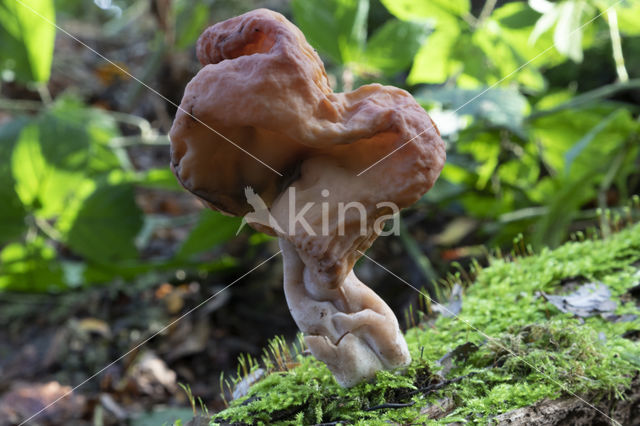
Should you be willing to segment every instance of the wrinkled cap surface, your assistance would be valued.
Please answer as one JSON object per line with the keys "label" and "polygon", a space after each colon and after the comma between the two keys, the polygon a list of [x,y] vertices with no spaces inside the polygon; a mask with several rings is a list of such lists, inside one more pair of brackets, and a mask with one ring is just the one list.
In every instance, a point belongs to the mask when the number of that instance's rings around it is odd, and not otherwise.
{"label": "wrinkled cap surface", "polygon": [[[260,230],[287,238],[302,251],[303,261],[316,264],[318,274],[339,275],[343,278],[359,256],[356,250],[366,250],[377,235],[372,227],[376,218],[391,211],[379,203],[394,203],[399,209],[412,204],[433,185],[444,164],[445,146],[430,118],[408,92],[394,87],[370,84],[347,93],[334,93],[329,85],[323,64],[300,30],[278,13],[264,9],[258,9],[214,25],[203,33],[197,43],[197,55],[203,67],[187,86],[170,134],[172,168],[183,186],[207,202],[210,207],[231,215],[243,215],[253,210],[245,197],[245,188],[249,187],[259,195],[284,229],[282,234],[267,226],[255,226]],[[308,202],[316,203],[305,214],[308,223],[316,232],[311,236],[307,229],[287,229],[291,206],[289,194],[294,188],[297,208],[301,208]],[[357,201],[366,208],[366,230],[360,233],[361,215],[356,209],[349,210],[343,223],[338,223],[338,205]],[[330,218],[326,233],[322,228],[322,202],[329,206]],[[263,164],[216,133],[212,128],[269,166]],[[380,162],[359,176],[357,174],[383,158]]]}

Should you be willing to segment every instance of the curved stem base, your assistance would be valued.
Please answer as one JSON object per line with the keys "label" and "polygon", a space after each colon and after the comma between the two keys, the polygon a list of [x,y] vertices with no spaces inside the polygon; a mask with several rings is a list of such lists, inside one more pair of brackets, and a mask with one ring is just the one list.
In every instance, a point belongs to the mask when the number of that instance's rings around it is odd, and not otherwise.
{"label": "curved stem base", "polygon": [[299,328],[305,335],[305,340],[313,355],[326,364],[336,379],[342,386],[349,387],[369,378],[374,377],[377,371],[384,369],[388,370],[407,366],[411,360],[408,349],[397,320],[392,311],[380,297],[363,283],[350,271],[343,281],[328,292],[320,283],[312,281],[313,274],[305,273],[306,267],[293,245],[287,240],[280,238],[280,245],[284,259],[284,291],[292,315]]}

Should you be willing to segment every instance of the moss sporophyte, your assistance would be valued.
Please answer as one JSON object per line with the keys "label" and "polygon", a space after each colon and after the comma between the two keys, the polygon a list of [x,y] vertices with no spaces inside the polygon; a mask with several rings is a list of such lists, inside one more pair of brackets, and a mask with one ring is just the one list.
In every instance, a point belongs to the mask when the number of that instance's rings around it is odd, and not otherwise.
{"label": "moss sporophyte", "polygon": [[[474,281],[464,292],[462,308],[457,317],[440,316],[435,321],[420,323],[404,333],[413,361],[404,372],[379,371],[375,379],[346,390],[338,385],[325,365],[299,350],[290,353],[280,338],[263,362],[268,373],[251,387],[246,395],[231,402],[230,407],[214,416],[212,422],[259,424],[307,424],[338,422],[353,424],[424,423],[446,424],[458,421],[490,424],[495,416],[547,399],[551,400],[576,395],[595,405],[604,400],[620,400],[631,386],[640,366],[640,347],[633,337],[640,328],[638,301],[628,290],[640,284],[640,225],[635,225],[605,238],[566,243],[555,250],[545,249],[535,255],[503,259],[492,258],[488,267],[478,270]],[[540,294],[567,294],[573,290],[564,287],[571,281],[602,283],[607,286],[617,307],[611,316],[595,315],[584,318],[561,312]],[[452,352],[452,363],[436,362]],[[247,371],[258,369],[258,363],[251,363]],[[453,350],[462,346],[465,350]]]}

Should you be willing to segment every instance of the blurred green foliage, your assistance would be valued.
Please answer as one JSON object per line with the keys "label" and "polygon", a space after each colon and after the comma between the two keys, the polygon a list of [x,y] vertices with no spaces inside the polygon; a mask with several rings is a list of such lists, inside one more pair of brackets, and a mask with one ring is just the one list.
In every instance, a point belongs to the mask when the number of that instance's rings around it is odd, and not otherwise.
{"label": "blurred green foliage", "polygon": [[18,117],[0,127],[0,201],[3,205],[0,215],[0,261],[0,289],[40,291],[45,290],[59,290],[80,285],[111,281],[115,278],[132,279],[142,274],[184,267],[210,269],[232,265],[227,258],[200,262],[198,255],[233,236],[239,224],[237,220],[205,211],[194,219],[195,227],[174,256],[165,260],[142,259],[138,253],[155,226],[166,225],[167,221],[143,214],[136,203],[134,187],[165,187],[180,191],[168,167],[140,172],[130,170],[127,157],[115,142],[121,135],[116,120],[110,112],[89,107],[74,97],[62,97],[36,115]]}
{"label": "blurred green foliage", "polygon": [[45,82],[49,79],[53,53],[53,46],[56,32],[55,27],[50,24],[55,24],[55,10],[53,0],[30,0],[23,5],[15,0],[0,0],[0,7],[0,55],[0,69],[9,70],[19,79],[23,81],[30,81]]}
{"label": "blurred green foliage", "polygon": [[[448,143],[448,160],[440,180],[420,205],[476,219],[490,245],[510,243],[517,234],[524,232],[535,245],[556,245],[565,239],[575,219],[596,218],[595,209],[622,206],[640,186],[640,152],[638,106],[640,83],[636,58],[640,57],[640,2],[604,0],[519,1],[503,4],[491,0],[475,6],[468,0],[292,0],[292,19],[324,58],[339,90],[371,82],[394,84],[409,90],[431,115]],[[232,239],[240,222],[206,210],[191,217],[165,218],[142,213],[134,197],[139,187],[180,190],[168,168],[135,171],[121,145],[121,113],[88,107],[83,99],[65,94],[51,103],[44,102],[36,114],[13,114],[0,128],[0,289],[41,291],[66,288],[174,269],[213,269],[234,264],[231,258],[202,256],[213,247]],[[111,36],[149,11],[140,1],[119,9],[101,10],[89,2],[55,1],[41,0],[27,2],[41,17],[14,0],[0,0],[0,67],[4,78],[9,71],[21,84],[44,84],[49,79],[54,45],[54,16],[93,16]],[[174,0],[167,10],[153,10],[166,51],[188,51],[210,20],[215,1]],[[159,259],[142,258],[140,254],[156,226],[193,223],[191,232],[172,256]],[[141,133],[149,130],[145,120],[138,120]]]}

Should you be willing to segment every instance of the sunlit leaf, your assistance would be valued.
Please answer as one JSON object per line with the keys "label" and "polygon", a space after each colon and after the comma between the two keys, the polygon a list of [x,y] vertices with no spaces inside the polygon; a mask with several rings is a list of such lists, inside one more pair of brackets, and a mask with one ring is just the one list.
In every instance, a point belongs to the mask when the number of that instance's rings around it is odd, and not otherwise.
{"label": "sunlit leaf", "polygon": [[571,162],[567,164],[567,153],[589,134],[597,124],[606,119],[615,110],[610,107],[593,107],[588,109],[574,110],[565,110],[552,115],[540,117],[533,122],[533,137],[538,141],[545,164],[556,173],[565,175],[570,165],[570,176],[578,177],[586,175],[595,176],[604,172],[607,166],[607,160],[638,127],[628,110],[623,109],[608,119],[605,127],[588,138],[589,142],[580,147],[570,157]]}
{"label": "sunlit leaf", "polygon": [[394,15],[400,19],[412,21],[422,20],[432,18],[449,18],[453,16],[462,17],[470,12],[470,0],[381,0],[384,6]]}
{"label": "sunlit leaf", "polygon": [[367,67],[372,67],[387,73],[392,73],[406,69],[410,66],[417,51],[424,42],[432,29],[431,25],[424,23],[412,22],[408,22],[397,20],[389,20],[379,29],[374,33],[368,41],[364,52],[363,59]]}
{"label": "sunlit leaf", "polygon": [[0,62],[0,68],[12,69],[19,80],[44,82],[49,79],[53,54],[55,35],[55,9],[53,0],[30,0],[23,3],[15,0],[0,0]]}
{"label": "sunlit leaf", "polygon": [[433,33],[429,37],[420,49],[414,59],[414,63],[407,80],[408,84],[429,83],[442,83],[458,69],[463,65],[459,62],[451,59],[451,50],[459,35],[459,29],[454,26],[451,27],[439,28]]}
{"label": "sunlit leaf", "polygon": [[597,135],[605,129],[612,121],[616,119],[618,115],[622,114],[624,110],[616,110],[600,121],[591,129],[567,151],[565,155],[565,174],[567,175],[571,172],[571,167],[575,159],[593,142]]}
{"label": "sunlit leaf", "polygon": [[113,170],[119,165],[117,158],[107,146],[107,142],[119,133],[115,124],[101,112],[86,108],[83,104],[63,98],[26,127],[21,134],[12,155],[12,169],[16,184],[16,190],[24,204],[34,210],[44,217],[52,217],[67,209],[69,203],[85,180]]}
{"label": "sunlit leaf", "polygon": [[30,124],[21,133],[12,153],[12,164],[13,176],[16,182],[16,190],[23,204],[37,209],[42,204],[38,198],[42,192],[42,187],[46,178],[48,168],[44,159],[39,141],[39,128],[34,124]]}
{"label": "sunlit leaf", "polygon": [[528,109],[528,104],[526,100],[517,90],[502,88],[486,88],[471,90],[461,89],[453,87],[443,87],[435,89],[425,89],[417,92],[415,96],[420,103],[427,104],[435,102],[441,104],[444,108],[455,111],[457,115],[470,115],[477,119],[484,120],[490,125],[508,128],[518,133],[522,132],[521,127],[524,116]]}
{"label": "sunlit leaf", "polygon": [[366,39],[367,19],[369,4],[369,0],[325,0],[321,2],[313,0],[293,0],[292,5],[295,24],[303,31],[309,43],[314,47],[337,63],[346,63],[352,60],[356,60],[359,53],[364,47]]}
{"label": "sunlit leaf", "polygon": [[617,13],[618,25],[620,31],[625,35],[640,35],[640,2],[636,0],[629,0],[614,4]]}
{"label": "sunlit leaf", "polygon": [[475,188],[480,190],[484,189],[494,173],[496,169],[500,155],[500,149],[499,140],[494,135],[487,133],[483,133],[464,143],[459,143],[458,152],[471,154],[477,163],[475,170],[477,177]]}
{"label": "sunlit leaf", "polygon": [[179,184],[175,176],[168,166],[164,168],[154,168],[144,172],[143,176],[136,180],[135,181],[137,184],[152,188],[156,188],[179,191],[183,189]]}
{"label": "sunlit leaf", "polygon": [[51,247],[40,237],[25,245],[21,243],[13,243],[6,246],[0,251],[0,290],[25,291],[34,291],[41,292],[53,290],[59,290],[64,288],[63,273],[59,263],[55,261],[55,250]]}

